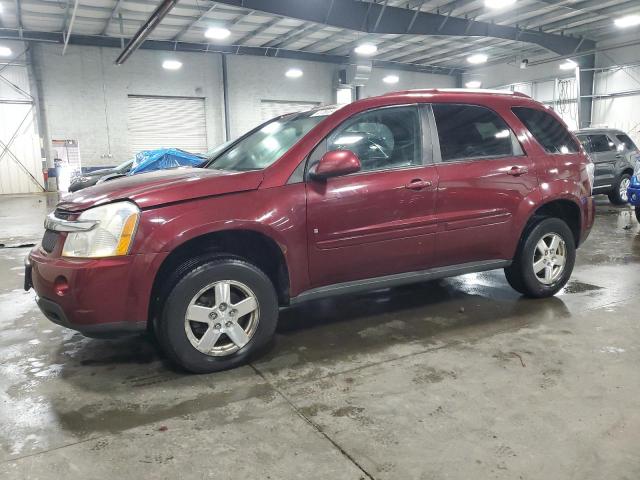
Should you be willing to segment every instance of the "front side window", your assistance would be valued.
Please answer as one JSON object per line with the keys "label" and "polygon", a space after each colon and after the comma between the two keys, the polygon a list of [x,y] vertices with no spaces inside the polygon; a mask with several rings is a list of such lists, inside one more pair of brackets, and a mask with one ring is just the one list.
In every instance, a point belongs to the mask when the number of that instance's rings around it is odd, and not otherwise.
{"label": "front side window", "polygon": [[474,159],[493,158],[523,154],[512,131],[501,117],[490,109],[481,106],[450,104],[434,104],[432,106],[437,128],[442,161],[456,161]]}
{"label": "front side window", "polygon": [[525,126],[547,153],[562,154],[577,153],[579,150],[579,146],[564,125],[553,116],[545,111],[526,107],[513,107],[512,111]]}
{"label": "front side window", "polygon": [[617,134],[616,137],[623,145],[623,149],[629,151],[637,151],[638,149],[634,142],[631,139],[628,135],[624,134]]}
{"label": "front side window", "polygon": [[293,114],[278,118],[266,123],[258,129],[250,132],[236,142],[234,146],[220,155],[207,165],[206,168],[231,171],[238,171],[261,170],[271,165],[283,155],[314,127],[328,115],[324,112],[318,111],[312,111],[301,113]]}
{"label": "front side window", "polygon": [[328,137],[327,146],[327,151],[340,150],[349,150],[355,153],[360,159],[362,171],[369,171],[405,167],[422,164],[420,116],[417,107],[409,106],[407,107],[391,107],[374,110],[358,114],[344,122],[341,126]]}

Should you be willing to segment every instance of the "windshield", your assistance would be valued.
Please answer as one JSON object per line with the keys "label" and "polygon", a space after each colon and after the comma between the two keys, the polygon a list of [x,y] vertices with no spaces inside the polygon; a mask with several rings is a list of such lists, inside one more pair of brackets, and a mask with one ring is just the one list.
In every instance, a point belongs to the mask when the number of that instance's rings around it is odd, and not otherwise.
{"label": "windshield", "polygon": [[251,132],[241,139],[231,148],[215,159],[207,168],[234,171],[243,171],[264,169],[275,162],[315,126],[326,117],[327,112],[317,111],[293,114],[278,118],[266,123],[258,129]]}

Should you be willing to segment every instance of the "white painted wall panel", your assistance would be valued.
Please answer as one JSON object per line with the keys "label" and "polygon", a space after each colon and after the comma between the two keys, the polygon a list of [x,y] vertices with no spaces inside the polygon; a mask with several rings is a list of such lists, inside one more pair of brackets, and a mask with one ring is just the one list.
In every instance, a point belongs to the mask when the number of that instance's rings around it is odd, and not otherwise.
{"label": "white painted wall panel", "polygon": [[[4,79],[0,79],[0,143],[0,194],[32,193],[42,191],[44,182],[42,171],[42,165],[35,113],[30,97],[30,85],[27,67],[18,60],[17,64],[4,67],[1,74]],[[16,53],[23,50],[24,46],[17,42],[11,42],[10,47]]]}

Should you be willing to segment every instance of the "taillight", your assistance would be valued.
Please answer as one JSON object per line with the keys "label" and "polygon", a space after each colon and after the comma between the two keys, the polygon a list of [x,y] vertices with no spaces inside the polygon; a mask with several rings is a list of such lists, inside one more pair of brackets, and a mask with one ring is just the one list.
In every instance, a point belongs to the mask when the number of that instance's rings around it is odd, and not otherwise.
{"label": "taillight", "polygon": [[590,192],[592,192],[594,184],[595,170],[595,166],[594,164],[588,156],[588,161],[586,164],[586,170],[588,178]]}

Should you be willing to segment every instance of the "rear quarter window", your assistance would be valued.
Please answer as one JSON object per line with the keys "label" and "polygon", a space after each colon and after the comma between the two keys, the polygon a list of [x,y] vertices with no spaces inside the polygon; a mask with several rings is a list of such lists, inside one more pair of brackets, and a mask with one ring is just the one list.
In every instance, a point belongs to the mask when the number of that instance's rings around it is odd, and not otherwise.
{"label": "rear quarter window", "polygon": [[525,107],[513,107],[512,111],[525,126],[546,152],[554,154],[564,154],[577,153],[580,147],[563,124],[550,114],[541,110]]}
{"label": "rear quarter window", "polygon": [[485,107],[473,105],[455,104],[433,104],[432,107],[437,129],[442,161],[446,162],[479,159],[487,159],[518,155],[523,155],[522,150],[514,134],[504,120],[495,112]]}

